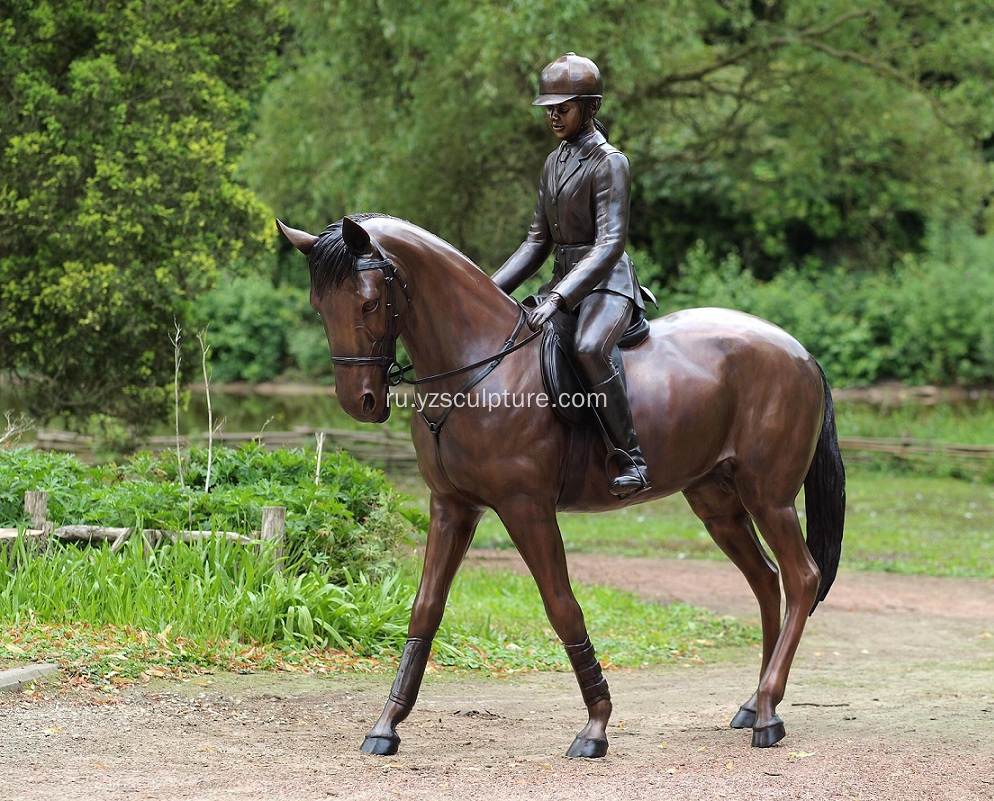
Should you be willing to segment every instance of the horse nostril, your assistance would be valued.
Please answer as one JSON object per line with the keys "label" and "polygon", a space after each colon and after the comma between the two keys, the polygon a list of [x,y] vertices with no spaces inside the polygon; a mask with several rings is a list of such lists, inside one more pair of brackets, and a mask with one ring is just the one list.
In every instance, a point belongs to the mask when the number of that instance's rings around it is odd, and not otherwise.
{"label": "horse nostril", "polygon": [[364,393],[362,397],[362,403],[363,411],[368,414],[368,413],[372,412],[375,406],[375,401],[374,396],[370,393]]}

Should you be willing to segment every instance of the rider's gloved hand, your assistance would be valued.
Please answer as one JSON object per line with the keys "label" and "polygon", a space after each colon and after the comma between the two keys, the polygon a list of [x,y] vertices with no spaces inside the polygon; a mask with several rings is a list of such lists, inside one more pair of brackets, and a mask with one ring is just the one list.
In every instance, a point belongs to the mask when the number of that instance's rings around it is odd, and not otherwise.
{"label": "rider's gloved hand", "polygon": [[528,314],[527,323],[531,330],[536,331],[540,329],[563,305],[563,298],[555,292],[551,292],[546,299]]}

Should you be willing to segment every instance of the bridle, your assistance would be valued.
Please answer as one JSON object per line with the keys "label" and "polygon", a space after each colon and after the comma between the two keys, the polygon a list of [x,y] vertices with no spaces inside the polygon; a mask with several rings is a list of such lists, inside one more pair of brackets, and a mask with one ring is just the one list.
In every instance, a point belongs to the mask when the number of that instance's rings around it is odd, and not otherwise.
{"label": "bridle", "polygon": [[413,365],[400,365],[396,359],[396,344],[401,332],[401,315],[393,300],[395,283],[401,287],[409,311],[411,300],[407,285],[389,257],[357,264],[356,271],[361,272],[376,269],[382,271],[386,289],[387,329],[382,336],[373,342],[370,356],[331,356],[333,364],[343,366],[382,366],[387,368],[387,384],[392,387],[404,383],[412,386],[444,379],[487,365],[489,369],[460,391],[464,392],[476,385],[509,354],[525,346],[538,336],[542,331],[534,332],[520,342],[514,344],[526,320],[525,310],[520,308],[519,318],[511,334],[497,353],[468,365],[422,378],[407,378],[406,374],[413,370]]}
{"label": "bridle", "polygon": [[408,310],[412,302],[406,284],[397,272],[391,260],[387,258],[357,264],[357,273],[376,269],[382,272],[386,288],[385,299],[387,321],[386,332],[374,342],[369,356],[331,356],[333,364],[340,366],[386,366],[389,384],[394,387],[400,381],[394,381],[390,378],[400,367],[396,360],[396,343],[400,333],[400,312],[394,303],[394,282],[398,284],[403,292]]}
{"label": "bridle", "polygon": [[[460,396],[470,391],[497,367],[506,356],[528,344],[542,333],[541,329],[532,333],[520,342],[515,342],[526,322],[526,312],[519,304],[519,317],[513,330],[498,352],[486,358],[452,370],[420,378],[408,378],[406,374],[413,370],[413,365],[400,365],[396,359],[396,344],[401,332],[401,314],[394,301],[394,284],[400,286],[409,311],[411,300],[407,285],[389,258],[382,258],[377,260],[360,263],[356,269],[360,272],[376,269],[383,273],[386,289],[387,328],[382,337],[375,340],[368,356],[331,356],[334,365],[346,367],[382,366],[386,368],[386,379],[388,386],[393,387],[403,383],[414,386],[447,378],[479,368],[484,368],[469,380],[453,397]],[[441,428],[453,406],[448,406],[438,420],[432,421],[426,416],[423,408],[417,409],[437,441]]]}

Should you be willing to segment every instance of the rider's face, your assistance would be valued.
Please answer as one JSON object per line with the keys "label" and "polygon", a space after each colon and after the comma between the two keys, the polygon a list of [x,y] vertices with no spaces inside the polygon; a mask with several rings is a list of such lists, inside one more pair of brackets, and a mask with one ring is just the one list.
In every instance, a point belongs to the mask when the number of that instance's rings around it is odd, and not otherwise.
{"label": "rider's face", "polygon": [[570,140],[580,131],[583,120],[583,105],[581,101],[571,100],[555,105],[546,107],[547,120],[550,128],[557,138],[561,140]]}

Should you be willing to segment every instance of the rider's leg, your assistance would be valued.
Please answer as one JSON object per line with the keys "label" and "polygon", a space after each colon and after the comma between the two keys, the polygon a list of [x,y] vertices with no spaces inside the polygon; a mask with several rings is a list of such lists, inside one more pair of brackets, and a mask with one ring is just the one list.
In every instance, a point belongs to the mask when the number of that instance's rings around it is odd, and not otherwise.
{"label": "rider's leg", "polygon": [[586,380],[594,410],[600,420],[610,449],[614,452],[619,475],[611,481],[611,492],[621,498],[650,487],[648,471],[636,434],[624,382],[611,357],[631,318],[633,306],[629,299],[613,293],[596,291],[590,294],[581,305],[575,338],[576,359]]}

